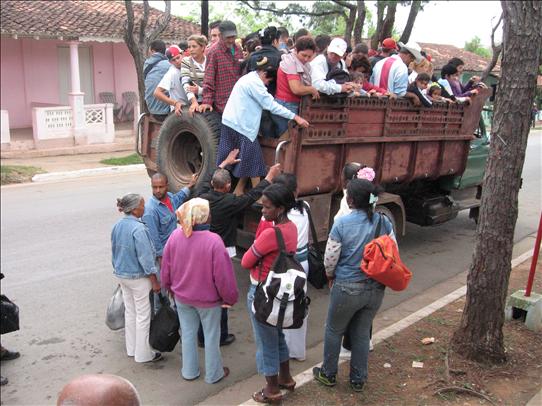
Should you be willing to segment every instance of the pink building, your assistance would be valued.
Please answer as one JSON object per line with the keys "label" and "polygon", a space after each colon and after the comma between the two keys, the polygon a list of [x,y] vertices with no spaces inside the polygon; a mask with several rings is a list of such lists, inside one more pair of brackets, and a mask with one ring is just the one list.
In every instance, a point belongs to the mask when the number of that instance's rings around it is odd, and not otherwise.
{"label": "pink building", "polygon": [[[107,109],[113,110],[114,105],[105,105],[112,100],[103,95],[104,92],[114,94],[120,107],[127,92],[137,93],[137,79],[133,60],[123,40],[123,27],[127,17],[123,1],[15,1],[5,0],[0,3],[1,17],[1,99],[2,121],[9,116],[9,129],[16,129],[34,127],[41,116],[56,116],[57,121],[73,121],[72,128],[76,127],[77,117],[71,112],[66,113],[66,106],[73,106],[75,98],[83,101],[87,118],[99,116],[112,118]],[[199,33],[199,26],[172,16],[169,26],[160,37],[167,43],[176,43],[194,33]],[[160,11],[151,8],[149,22],[150,27],[164,14]],[[134,11],[137,21],[143,10],[142,4],[134,4]],[[40,109],[50,109],[55,106],[65,106],[61,109],[45,111]],[[98,108],[88,109],[87,105],[102,106]],[[34,140],[38,141],[35,127]],[[2,144],[6,140],[2,134]],[[64,138],[68,136],[64,130]]]}

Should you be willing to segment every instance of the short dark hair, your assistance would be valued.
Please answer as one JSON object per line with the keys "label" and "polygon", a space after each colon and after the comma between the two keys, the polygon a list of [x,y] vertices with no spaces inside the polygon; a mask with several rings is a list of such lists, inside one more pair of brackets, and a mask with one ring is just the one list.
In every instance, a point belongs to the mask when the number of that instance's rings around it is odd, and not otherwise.
{"label": "short dark hair", "polygon": [[269,26],[263,30],[263,35],[259,35],[259,39],[260,39],[262,45],[271,45],[274,41],[279,39],[280,37],[279,33],[276,27],[272,26]]}
{"label": "short dark hair", "polygon": [[352,53],[355,54],[363,54],[367,55],[369,51],[369,47],[364,43],[358,43],[360,44],[356,44],[354,48]]}
{"label": "short dark hair", "polygon": [[298,38],[296,42],[295,43],[295,48],[297,52],[300,52],[305,50],[309,50],[316,51],[317,49],[317,45],[312,37],[308,36],[303,36],[299,38]]}
{"label": "short dark hair", "polygon": [[326,34],[318,34],[314,39],[317,49],[318,52],[323,52],[331,42],[331,36],[330,36]]}
{"label": "short dark hair", "polygon": [[441,70],[441,78],[445,79],[444,78],[449,75],[453,75],[457,73],[457,67],[451,64],[447,64],[443,66]]}
{"label": "short dark hair", "polygon": [[164,41],[160,40],[155,40],[150,43],[150,47],[151,51],[154,51],[163,54],[165,54],[166,49],[166,45]]}
{"label": "short dark hair", "polygon": [[218,28],[218,27],[222,21],[220,20],[216,20],[218,21],[215,21],[209,24],[209,31],[213,29]]}
{"label": "short dark hair", "polygon": [[347,182],[355,178],[357,174],[357,172],[365,166],[355,162],[350,162],[345,164],[343,168],[343,180]]}
{"label": "short dark hair", "polygon": [[308,30],[304,28],[301,28],[295,33],[293,37],[294,41],[295,41],[299,38],[303,36],[306,36],[310,34]]}
{"label": "short dark hair", "polygon": [[186,40],[181,40],[178,45],[178,46],[182,51],[186,51],[184,50],[188,49],[188,41]]}
{"label": "short dark hair", "polygon": [[[297,179],[295,175],[291,173],[282,173],[273,179],[273,184],[280,184],[285,186],[295,195],[297,191]],[[296,200],[296,204],[295,208],[301,213],[304,214],[304,205],[302,200]]]}
{"label": "short dark hair", "polygon": [[296,206],[295,198],[293,192],[286,187],[285,185],[281,184],[272,184],[265,188],[263,192],[263,196],[270,200],[274,207],[283,207],[286,213],[287,212]]}
{"label": "short dark hair", "polygon": [[273,66],[272,62],[266,57],[262,55],[257,58],[256,62],[256,66],[255,70],[258,71],[262,71],[266,73],[266,78],[270,79],[275,80],[277,76],[277,66]]}
{"label": "short dark hair", "polygon": [[287,29],[284,27],[278,27],[277,32],[278,30],[279,37],[289,37],[289,33]]}
{"label": "short dark hair", "polygon": [[431,80],[431,79],[430,75],[424,72],[418,74],[415,80],[418,81],[423,81],[430,82]]}
{"label": "short dark hair", "polygon": [[353,72],[354,71],[358,68],[364,68],[365,72],[365,73],[370,74],[371,72],[371,64],[369,60],[365,55],[357,53],[354,53],[351,62],[350,68]]}
{"label": "short dark hair", "polygon": [[439,91],[441,92],[441,86],[438,84],[433,84],[428,90],[427,92],[429,96],[432,96],[434,92],[438,90]]}
{"label": "short dark hair", "polygon": [[457,57],[452,57],[447,63],[448,65],[452,65],[456,67],[461,65],[465,65],[464,61]]}

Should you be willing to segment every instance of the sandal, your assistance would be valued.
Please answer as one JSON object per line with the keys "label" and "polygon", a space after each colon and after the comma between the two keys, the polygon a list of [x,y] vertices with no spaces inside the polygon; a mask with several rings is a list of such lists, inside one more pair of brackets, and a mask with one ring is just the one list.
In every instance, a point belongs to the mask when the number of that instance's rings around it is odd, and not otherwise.
{"label": "sandal", "polygon": [[278,385],[280,389],[285,389],[291,391],[295,390],[296,382],[292,380],[290,383],[283,384],[279,383],[279,385]]}
{"label": "sandal", "polygon": [[265,389],[261,389],[260,391],[253,393],[252,398],[255,402],[268,404],[266,403],[277,403],[281,401],[283,397],[281,393],[271,396],[265,395],[264,390]]}

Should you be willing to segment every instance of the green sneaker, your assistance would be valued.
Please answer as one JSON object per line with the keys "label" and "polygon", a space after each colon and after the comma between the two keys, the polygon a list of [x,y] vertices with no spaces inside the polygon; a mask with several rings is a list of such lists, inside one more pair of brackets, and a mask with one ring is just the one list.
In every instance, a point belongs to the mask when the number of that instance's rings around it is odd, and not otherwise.
{"label": "green sneaker", "polygon": [[322,371],[320,367],[314,367],[313,370],[313,375],[315,379],[316,380],[326,386],[331,387],[336,385],[336,378],[335,376],[329,377],[325,375]]}
{"label": "green sneaker", "polygon": [[361,392],[362,391],[364,386],[364,382],[356,382],[350,381],[350,385],[353,391],[357,392]]}

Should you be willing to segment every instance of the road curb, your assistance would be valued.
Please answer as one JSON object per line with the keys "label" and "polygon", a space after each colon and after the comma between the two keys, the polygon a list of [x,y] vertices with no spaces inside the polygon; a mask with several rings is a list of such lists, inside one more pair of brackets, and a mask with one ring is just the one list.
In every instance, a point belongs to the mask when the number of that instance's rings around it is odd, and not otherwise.
{"label": "road curb", "polygon": [[[460,298],[466,294],[467,286],[465,285],[452,292],[417,311],[389,326],[375,333],[372,338],[373,344],[376,345],[396,334],[438,310]],[[298,388],[314,380],[312,370],[314,367],[321,366],[319,362],[293,377],[296,382],[296,388]],[[512,269],[532,257],[534,249],[531,249],[526,252],[513,259],[511,262]],[[251,406],[260,404],[251,399],[239,404],[242,405]],[[339,358],[339,366],[350,359]],[[287,396],[288,390],[282,390],[282,395]],[[533,398],[534,400],[540,393]]]}
{"label": "road curb", "polygon": [[88,177],[100,175],[107,175],[121,173],[138,172],[145,169],[145,164],[135,164],[133,165],[117,166],[85,169],[73,171],[55,172],[34,175],[31,182],[43,182],[77,178],[84,177]]}

